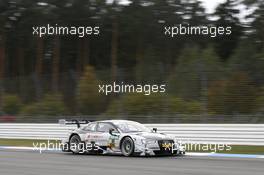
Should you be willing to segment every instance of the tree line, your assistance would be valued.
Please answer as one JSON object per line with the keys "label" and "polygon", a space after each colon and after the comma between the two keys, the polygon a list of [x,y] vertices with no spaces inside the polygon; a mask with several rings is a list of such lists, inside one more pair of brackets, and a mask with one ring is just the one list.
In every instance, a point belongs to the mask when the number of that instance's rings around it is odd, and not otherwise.
{"label": "tree line", "polygon": [[[15,107],[22,108],[19,113],[35,115],[45,109],[53,115],[62,113],[75,114],[126,113],[130,114],[175,113],[211,113],[215,114],[254,113],[263,112],[264,62],[264,3],[262,0],[248,1],[228,0],[218,6],[213,14],[208,14],[200,1],[192,0],[134,0],[125,5],[115,0],[111,3],[104,0],[44,0],[40,1],[28,0],[2,0],[0,6],[0,106],[9,113],[18,113]],[[155,95],[150,97],[141,96],[141,94],[131,95],[132,94],[106,97],[97,94],[97,82],[112,82],[119,81],[134,83],[166,83],[168,95],[164,96]],[[232,27],[232,34],[228,36],[221,36],[214,38],[203,36],[180,36],[176,38],[168,38],[163,34],[165,25],[173,25],[177,24],[188,24],[192,26],[205,26],[210,25],[228,27]],[[100,26],[100,37],[54,36],[37,37],[32,35],[32,27],[46,25],[49,24],[67,26]],[[241,4],[253,10],[242,20],[238,17],[243,12],[237,8]],[[58,111],[53,111],[52,106],[57,106]]]}

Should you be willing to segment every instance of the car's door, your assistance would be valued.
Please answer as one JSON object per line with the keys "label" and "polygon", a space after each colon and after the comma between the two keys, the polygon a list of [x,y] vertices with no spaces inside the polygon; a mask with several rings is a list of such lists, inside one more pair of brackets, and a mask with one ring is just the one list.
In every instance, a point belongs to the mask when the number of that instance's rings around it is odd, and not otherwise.
{"label": "car's door", "polygon": [[97,136],[98,138],[99,133],[96,133],[97,122],[92,122],[94,123],[91,123],[84,127],[81,132],[82,132],[84,136],[84,140],[87,144],[88,143],[96,142]]}
{"label": "car's door", "polygon": [[98,122],[96,129],[96,133],[100,134],[100,138],[97,139],[99,145],[102,146],[113,147],[114,149],[115,145],[115,140],[114,140],[112,135],[109,134],[109,130],[111,129],[114,131],[112,132],[118,133],[117,129],[110,123],[106,122]]}

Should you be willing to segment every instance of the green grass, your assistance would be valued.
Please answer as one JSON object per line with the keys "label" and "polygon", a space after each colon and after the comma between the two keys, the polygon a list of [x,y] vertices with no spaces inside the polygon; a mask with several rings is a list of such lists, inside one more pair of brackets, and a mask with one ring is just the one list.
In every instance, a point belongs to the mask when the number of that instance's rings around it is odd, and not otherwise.
{"label": "green grass", "polygon": [[227,152],[220,152],[223,153],[229,153],[244,154],[263,154],[264,156],[264,146],[245,146],[237,145],[233,145],[231,151]]}
{"label": "green grass", "polygon": [[[37,140],[21,139],[0,139],[0,146],[20,146],[29,147],[33,147],[33,142],[34,144],[39,143],[48,143],[48,140]],[[60,143],[60,141],[56,140],[49,140],[49,143]]]}
{"label": "green grass", "polygon": [[[264,156],[264,146],[255,146],[237,145],[232,145],[230,151],[215,151],[218,153],[243,154],[263,154]],[[0,146],[21,146],[32,147],[33,145],[33,143],[44,143],[42,142],[48,143],[48,142],[47,140],[36,140],[18,139],[0,139]],[[212,151],[203,151],[200,149],[195,149],[197,150],[191,149],[193,150],[187,150],[187,152],[214,152]],[[49,143],[60,143],[60,141],[56,140],[50,140]]]}
{"label": "green grass", "polygon": [[[208,149],[202,150],[204,149],[197,149],[191,148],[193,149],[187,149],[186,152],[212,152],[221,153],[238,154],[263,154],[264,156],[264,146],[253,146],[249,145],[251,146],[245,145],[230,145],[231,149],[230,150],[226,150],[226,149],[220,151],[218,148],[217,151],[214,151],[214,149],[212,149],[208,151]],[[201,147],[203,146],[202,144]]]}

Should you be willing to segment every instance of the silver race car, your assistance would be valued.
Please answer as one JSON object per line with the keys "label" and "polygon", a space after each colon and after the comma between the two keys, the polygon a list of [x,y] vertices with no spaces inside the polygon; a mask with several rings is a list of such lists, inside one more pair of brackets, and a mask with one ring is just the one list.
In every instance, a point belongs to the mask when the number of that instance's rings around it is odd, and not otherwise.
{"label": "silver race car", "polygon": [[60,120],[59,123],[64,124],[77,124],[77,129],[72,130],[62,142],[62,150],[66,152],[81,153],[111,154],[121,153],[125,156],[130,156],[137,155],[141,156],[156,155],[180,155],[185,154],[184,147],[180,144],[172,137],[162,133],[158,133],[156,128],[153,128],[152,130],[137,122],[125,120],[113,120],[97,121],[93,122],[85,121],[71,120],[73,121]]}

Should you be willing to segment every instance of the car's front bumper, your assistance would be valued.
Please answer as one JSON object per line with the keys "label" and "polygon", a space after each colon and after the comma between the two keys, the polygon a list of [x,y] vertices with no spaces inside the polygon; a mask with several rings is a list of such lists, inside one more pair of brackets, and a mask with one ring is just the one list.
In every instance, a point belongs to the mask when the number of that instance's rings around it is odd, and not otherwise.
{"label": "car's front bumper", "polygon": [[147,144],[149,143],[139,145],[135,145],[135,149],[134,152],[136,153],[140,153],[138,154],[142,156],[151,155],[178,155],[185,154],[185,151],[184,146],[183,146],[178,143],[176,143],[173,141],[168,142],[170,143],[164,144],[162,140],[160,141],[155,142],[157,143]]}

